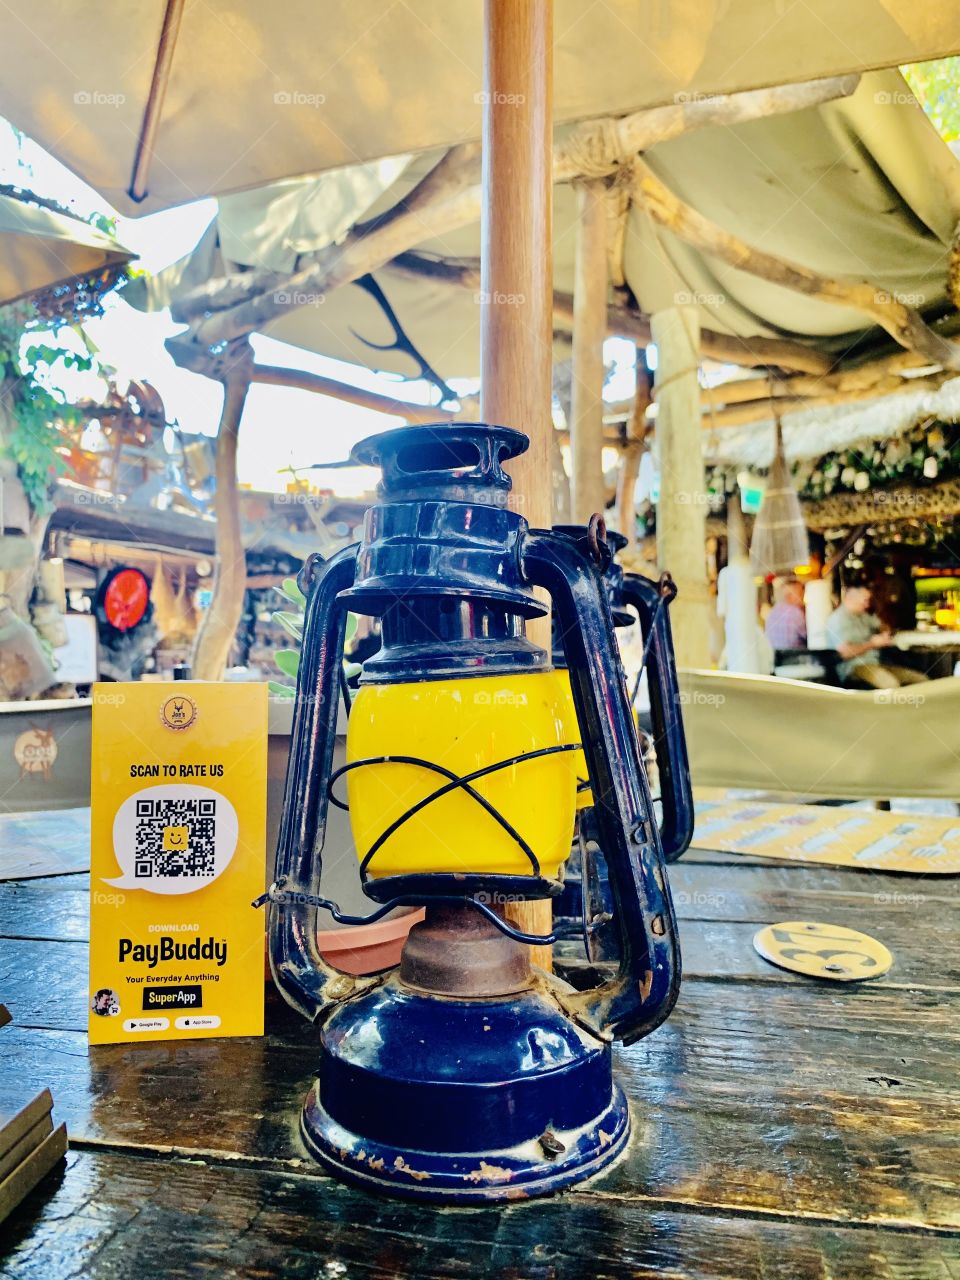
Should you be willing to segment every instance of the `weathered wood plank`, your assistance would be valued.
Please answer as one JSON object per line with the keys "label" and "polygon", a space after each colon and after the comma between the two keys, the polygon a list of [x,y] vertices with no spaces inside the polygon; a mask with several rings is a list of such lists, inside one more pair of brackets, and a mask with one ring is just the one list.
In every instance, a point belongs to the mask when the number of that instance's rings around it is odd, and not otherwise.
{"label": "weathered wood plank", "polygon": [[[893,882],[893,878],[864,882],[864,891],[780,887],[776,879],[758,884],[741,876],[693,876],[688,867],[682,877],[672,870],[673,894],[685,950],[685,973],[706,976],[720,970],[695,958],[698,943],[694,931],[719,922],[752,924],[757,928],[782,919],[815,919],[861,929],[886,941],[899,960],[912,961],[907,971],[923,985],[942,985],[942,975],[931,972],[929,937],[941,938],[947,957],[960,954],[960,938],[955,938],[954,923],[960,900],[928,892],[929,886]],[[87,892],[62,890],[47,894],[21,892],[9,899],[0,894],[0,939],[85,942],[88,934]],[[751,961],[744,959],[744,973],[752,972]],[[916,930],[922,919],[922,933]]]}
{"label": "weathered wood plank", "polygon": [[[920,917],[914,908],[913,939],[892,920],[881,918],[879,912],[868,914],[861,909],[801,901],[785,901],[779,910],[769,910],[761,923],[771,924],[779,920],[811,919],[867,932],[889,947],[895,960],[891,971],[865,984],[872,988],[907,987],[913,990],[960,992],[960,937],[953,922],[943,914],[936,918]],[[681,920],[679,926],[685,977],[768,983],[793,983],[810,986],[812,980],[777,967],[760,958],[751,942],[760,925],[755,921],[715,921]],[[827,994],[837,984],[822,983],[820,989]]]}
{"label": "weathered wood plank", "polygon": [[775,919],[802,918],[835,909],[851,910],[911,931],[920,912],[925,921],[932,912],[950,917],[960,905],[960,880],[875,873],[817,866],[815,874],[801,875],[803,868],[785,863],[745,865],[735,860],[717,864],[689,863],[687,857],[669,868],[669,878],[677,912],[680,919],[721,920],[742,920],[768,923]]}
{"label": "weathered wood plank", "polygon": [[[960,1229],[960,1102],[956,1088],[956,1062],[960,1044],[960,997],[875,989],[825,991],[821,986],[769,986],[693,981],[686,983],[675,1016],[652,1037],[618,1054],[619,1072],[637,1112],[637,1137],[625,1161],[594,1185],[601,1192],[697,1207]],[[87,1060],[84,1034],[4,1029],[2,1045],[7,1071],[0,1083],[0,1108],[17,1103],[3,1092],[51,1086],[58,1112],[78,1141],[139,1149],[207,1153],[305,1172],[317,1172],[298,1144],[295,1119],[314,1070],[316,1031],[272,1005],[266,1039],[99,1047]]]}
{"label": "weathered wood plank", "polygon": [[[769,882],[759,870],[722,879],[703,880],[688,867],[680,877],[674,871],[685,979],[716,978],[764,983],[809,983],[758,958],[751,943],[758,926],[785,919],[810,918],[864,930],[888,945],[895,957],[894,969],[871,985],[960,992],[960,934],[955,927],[956,907],[952,899],[934,894],[926,883],[917,888],[914,877],[902,888],[850,894],[777,890],[755,892],[753,887]],[[0,937],[0,992],[19,1025],[79,1030],[86,1026],[87,949],[78,936],[86,932],[85,898],[61,890],[46,895],[24,888],[0,897],[16,905],[6,924],[22,931],[16,937]],[[72,935],[69,941],[44,941],[43,929]],[[776,869],[766,872],[777,883]],[[57,982],[48,980],[55,971]]]}
{"label": "weathered wood plank", "polygon": [[41,877],[45,878],[88,871],[90,863],[90,812],[88,807],[23,813],[0,813],[0,881]]}
{"label": "weathered wood plank", "polygon": [[31,938],[57,940],[86,941],[89,935],[89,878],[86,873],[68,876],[5,883],[0,891],[0,938]]}
{"label": "weathered wood plank", "polygon": [[[758,1217],[764,1230],[832,1232],[842,1222],[960,1231],[960,1102],[956,1071],[960,1037],[960,994],[932,989],[947,975],[960,980],[960,961],[953,937],[953,883],[909,878],[730,861],[715,865],[682,863],[670,870],[682,913],[681,931],[687,972],[677,1012],[658,1033],[618,1055],[619,1071],[635,1107],[636,1137],[624,1159],[603,1177],[558,1203],[563,1246],[545,1253],[503,1254],[503,1275],[550,1276],[583,1272],[566,1257],[575,1201],[610,1206],[596,1221],[615,1239],[631,1230],[623,1224],[675,1210],[692,1225],[678,1254],[669,1252],[678,1225],[620,1255],[603,1250],[592,1218],[579,1229],[597,1234],[590,1257],[596,1275],[659,1274],[765,1276],[903,1276],[915,1256],[918,1275],[949,1275],[948,1254],[888,1254],[866,1242],[872,1231],[849,1232],[850,1250],[809,1245],[748,1255],[713,1247],[730,1213]],[[242,1166],[245,1176],[285,1178],[355,1212],[354,1196],[323,1178],[299,1146],[295,1118],[314,1069],[316,1033],[277,1000],[270,999],[267,1038],[105,1047],[86,1055],[86,896],[81,882],[48,881],[42,886],[0,887],[0,921],[72,934],[73,942],[0,942],[0,992],[16,1019],[0,1033],[0,1112],[14,1110],[46,1084],[53,1090],[57,1115],[79,1142],[150,1156],[171,1152]],[[838,920],[877,934],[894,950],[898,963],[886,982],[842,988],[796,980],[755,958],[750,942],[756,923],[799,916]],[[195,1253],[171,1260],[157,1245],[155,1269],[168,1274],[273,1274],[270,1249],[230,1252],[242,1227],[217,1238],[204,1225]],[[468,1275],[479,1255],[439,1246],[424,1274]],[[123,1275],[125,1253],[93,1234],[90,1246],[99,1269],[82,1274]],[[351,1274],[403,1274],[410,1266],[385,1271],[369,1243],[347,1262]],[[310,1241],[303,1259],[292,1242],[288,1274],[319,1274]],[[207,1200],[235,1197],[238,1183],[221,1168]],[[931,932],[943,934],[944,967],[931,974]],[[413,1211],[394,1205],[384,1220],[407,1232]],[[31,1252],[13,1275],[41,1273],[44,1255]],[[168,1221],[156,1226],[167,1245],[177,1234],[174,1204]],[[73,1223],[66,1233],[83,1255],[86,1227]],[[791,1217],[829,1224],[816,1228],[777,1221]],[[854,1236],[867,1251],[857,1264]],[[261,1205],[256,1222],[275,1213]],[[295,1191],[297,1213],[307,1192]]]}
{"label": "weathered wood plank", "polygon": [[328,1180],[195,1163],[130,1158],[106,1153],[73,1152],[58,1187],[50,1181],[22,1205],[8,1225],[10,1238],[0,1274],[12,1280],[67,1280],[80,1274],[93,1280],[141,1280],[144,1275],[275,1278],[360,1277],[375,1280],[418,1275],[447,1280],[494,1275],[505,1280],[561,1280],[588,1275],[598,1280],[651,1277],[696,1280],[886,1280],[952,1280],[960,1263],[960,1241],[928,1235],[691,1213],[577,1191],[533,1204],[461,1211],[402,1204],[360,1193]]}
{"label": "weathered wood plank", "polygon": [[[717,853],[717,861],[703,862],[693,858],[694,850],[668,870],[678,916],[682,919],[769,921],[826,912],[835,908],[863,912],[877,908],[877,920],[898,920],[911,927],[920,908],[926,919],[931,911],[951,911],[960,905],[960,879],[918,877],[748,859]],[[5,884],[0,895],[0,937],[53,939],[81,941],[88,939],[88,876],[78,875]]]}
{"label": "weathered wood plank", "polygon": [[43,1138],[40,1142],[0,1183],[0,1222],[4,1221],[65,1155],[67,1150],[67,1136],[65,1127],[61,1125],[57,1130]]}

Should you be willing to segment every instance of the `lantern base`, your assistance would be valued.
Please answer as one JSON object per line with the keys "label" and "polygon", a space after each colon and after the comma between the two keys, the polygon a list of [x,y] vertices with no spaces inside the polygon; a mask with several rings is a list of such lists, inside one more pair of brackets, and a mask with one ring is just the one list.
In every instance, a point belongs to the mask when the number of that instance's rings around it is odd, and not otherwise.
{"label": "lantern base", "polygon": [[573,1025],[548,993],[538,989],[495,999],[458,1000],[415,994],[391,977],[383,986],[337,1008],[323,1028],[318,1081],[306,1099],[300,1129],[309,1152],[334,1174],[352,1183],[402,1197],[465,1204],[518,1199],[551,1193],[599,1172],[622,1151],[629,1135],[629,1114],[623,1093],[612,1077],[610,1046]]}

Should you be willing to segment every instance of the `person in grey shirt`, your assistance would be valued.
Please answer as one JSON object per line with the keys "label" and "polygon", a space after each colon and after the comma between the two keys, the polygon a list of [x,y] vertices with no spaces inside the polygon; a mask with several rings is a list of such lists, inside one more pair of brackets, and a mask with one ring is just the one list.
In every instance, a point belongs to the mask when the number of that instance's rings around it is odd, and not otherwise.
{"label": "person in grey shirt", "polygon": [[838,652],[842,660],[837,669],[842,683],[867,685],[876,689],[892,689],[903,685],[924,682],[928,678],[919,672],[898,665],[881,664],[879,651],[894,644],[892,633],[883,629],[877,619],[868,612],[872,594],[867,586],[849,586],[845,590],[840,604],[829,617],[826,627],[827,643]]}

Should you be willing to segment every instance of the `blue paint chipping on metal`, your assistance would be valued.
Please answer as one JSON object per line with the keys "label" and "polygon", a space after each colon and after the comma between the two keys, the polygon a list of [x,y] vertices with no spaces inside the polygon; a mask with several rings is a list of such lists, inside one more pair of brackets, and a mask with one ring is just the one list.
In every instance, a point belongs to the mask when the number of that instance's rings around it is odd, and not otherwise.
{"label": "blue paint chipping on metal", "polygon": [[[325,563],[311,557],[300,576],[307,603],[284,811],[278,842],[276,891],[270,898],[270,947],[274,977],[285,998],[320,1028],[318,1079],[304,1106],[300,1127],[307,1149],[338,1177],[401,1196],[466,1203],[546,1194],[599,1171],[623,1149],[630,1127],[627,1105],[612,1072],[610,1041],[633,1042],[667,1018],[679,990],[680,958],[663,851],[644,772],[613,628],[612,601],[602,573],[611,563],[609,543],[591,547],[568,533],[533,530],[505,504],[510,482],[500,463],[526,449],[526,437],[510,428],[447,424],[386,432],[358,445],[353,460],[382,466],[380,501],[366,514],[362,542]],[[564,641],[564,653],[595,802],[589,818],[607,870],[618,958],[606,983],[583,993],[543,976],[467,999],[446,988],[420,990],[406,972],[352,979],[328,967],[315,945],[317,908],[328,906],[321,889],[322,855],[347,608],[381,619],[382,651],[363,668],[365,683],[459,678],[548,668],[551,659],[524,636],[524,619],[543,613],[535,588],[548,590]],[[639,612],[658,695],[671,814],[664,828],[673,857],[681,852],[689,815],[687,765],[663,585],[633,586],[620,574],[616,588]],[[380,904],[401,900],[448,905],[459,895],[466,917],[510,888],[516,898],[552,897],[561,885],[533,875],[420,874],[364,883],[365,893]],[[508,935],[508,948],[526,941],[488,909],[482,918]]]}

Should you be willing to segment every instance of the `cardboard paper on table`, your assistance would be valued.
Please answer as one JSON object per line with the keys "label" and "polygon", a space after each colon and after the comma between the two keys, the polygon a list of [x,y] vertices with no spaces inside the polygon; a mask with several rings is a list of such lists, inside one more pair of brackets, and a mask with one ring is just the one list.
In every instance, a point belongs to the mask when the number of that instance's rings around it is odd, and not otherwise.
{"label": "cardboard paper on table", "polygon": [[98,684],[94,687],[91,793],[91,918],[89,1028],[90,1044],[263,1034],[264,916],[249,905],[263,891],[266,811],[267,689],[263,684],[167,683]]}

